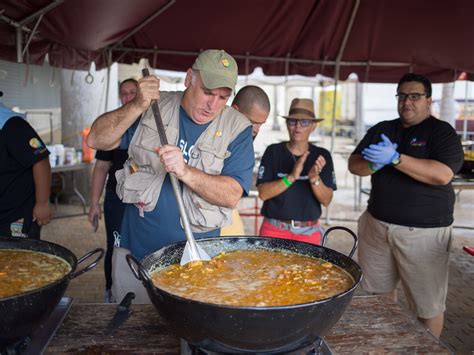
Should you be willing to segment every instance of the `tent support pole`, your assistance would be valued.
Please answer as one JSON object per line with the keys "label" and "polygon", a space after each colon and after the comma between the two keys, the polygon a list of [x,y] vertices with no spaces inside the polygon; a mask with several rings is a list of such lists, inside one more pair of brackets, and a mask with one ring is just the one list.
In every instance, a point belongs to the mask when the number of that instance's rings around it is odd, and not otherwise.
{"label": "tent support pole", "polygon": [[112,54],[110,50],[107,50],[106,52],[107,68],[107,72],[106,87],[105,106],[105,112],[108,112],[109,110],[108,106],[109,98],[110,78],[110,74],[112,62]]}
{"label": "tent support pole", "polygon": [[463,113],[463,133],[462,138],[465,140],[467,140],[467,123],[468,123],[467,119],[468,99],[468,84],[469,82],[466,77],[465,84],[465,99]]}
{"label": "tent support pole", "polygon": [[[331,134],[330,153],[332,157],[334,150],[335,139],[336,125],[336,116],[337,94],[337,88],[339,76],[339,70],[340,66],[336,65],[335,69],[334,82],[333,100],[332,113],[332,125]],[[330,225],[330,206],[329,204],[326,208],[326,222],[325,220],[326,225]]]}
{"label": "tent support pole", "polygon": [[22,58],[23,57],[28,49],[30,43],[32,39],[36,33],[38,27],[44,15],[42,14],[41,14],[38,19],[26,42],[26,43],[21,53]]}
{"label": "tent support pole", "polygon": [[16,41],[17,57],[17,61],[18,63],[22,63],[23,62],[22,49],[22,31],[20,27],[19,27],[17,28],[16,29]]}
{"label": "tent support pole", "polygon": [[334,150],[334,145],[336,125],[336,115],[337,93],[337,87],[340,74],[340,65],[341,61],[347,42],[349,36],[351,32],[352,26],[358,10],[360,4],[360,0],[356,0],[346,29],[344,35],[336,60],[335,68],[334,81],[333,109],[332,116],[332,125],[331,140],[330,153],[333,154]]}
{"label": "tent support pole", "polygon": [[[334,81],[333,108],[332,106],[332,124],[331,137],[330,152],[333,156],[334,150],[336,128],[336,119],[337,97],[337,87],[340,74],[340,65],[341,61],[347,42],[349,36],[351,32],[352,26],[358,10],[360,4],[360,0],[355,0],[354,6],[346,29],[344,35],[336,60],[335,68]],[[326,224],[330,224],[330,216],[329,205],[326,209]]]}
{"label": "tent support pole", "polygon": [[[120,61],[128,52],[129,51],[124,51],[116,60],[116,62],[120,62]],[[111,50],[110,50],[111,52],[113,51]]]}
{"label": "tent support pole", "polygon": [[335,70],[334,83],[333,97],[332,114],[331,123],[332,121],[331,138],[330,151],[331,155],[333,154],[334,150],[334,145],[336,128],[337,122],[336,118],[337,94],[337,90],[339,75],[339,66],[336,66]]}
{"label": "tent support pole", "polygon": [[22,20],[18,22],[22,26],[27,24],[36,19],[37,17],[42,16],[56,7],[63,3],[66,0],[56,0],[51,3],[40,9]]}
{"label": "tent support pole", "polygon": [[277,131],[281,130],[280,129],[280,127],[278,123],[278,115],[277,104],[276,104],[278,101],[278,85],[271,85],[273,86],[274,94],[274,100],[275,104],[273,113],[273,117],[272,130]]}
{"label": "tent support pole", "polygon": [[[53,9],[65,1],[66,0],[56,0],[48,5],[37,11],[20,21],[16,21],[0,13],[0,20],[16,28],[16,41],[17,63],[23,63],[23,56],[26,52],[30,42],[35,34],[38,26],[43,16],[49,11]],[[22,47],[22,31],[30,33],[30,37],[28,39],[24,49]],[[33,30],[27,27],[26,25],[38,17],[39,18]]]}

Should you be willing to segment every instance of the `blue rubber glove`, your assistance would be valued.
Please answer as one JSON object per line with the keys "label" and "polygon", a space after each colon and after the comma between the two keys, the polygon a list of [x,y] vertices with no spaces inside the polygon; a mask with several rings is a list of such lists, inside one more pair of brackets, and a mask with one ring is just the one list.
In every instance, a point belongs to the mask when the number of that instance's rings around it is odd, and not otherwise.
{"label": "blue rubber glove", "polygon": [[383,134],[381,135],[382,141],[377,144],[372,144],[368,147],[363,150],[362,153],[364,159],[369,161],[373,163],[375,168],[380,166],[382,167],[386,165],[391,164],[393,160],[400,156],[397,150],[398,146],[396,143],[392,143],[388,137]]}
{"label": "blue rubber glove", "polygon": [[[369,169],[375,172],[379,170],[385,166],[384,164],[377,164],[369,161]],[[383,140],[376,144],[380,146],[384,146],[385,144],[385,142]]]}

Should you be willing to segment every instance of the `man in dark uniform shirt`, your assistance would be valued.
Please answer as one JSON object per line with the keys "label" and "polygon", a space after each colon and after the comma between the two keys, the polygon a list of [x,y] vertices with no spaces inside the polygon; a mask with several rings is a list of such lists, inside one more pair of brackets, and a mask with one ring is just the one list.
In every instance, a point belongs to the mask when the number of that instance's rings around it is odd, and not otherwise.
{"label": "man in dark uniform shirt", "polygon": [[463,153],[460,140],[452,126],[430,115],[431,100],[431,82],[423,76],[415,74],[406,74],[400,79],[397,89],[399,119],[381,122],[370,129],[349,158],[349,170],[354,174],[361,176],[371,175],[372,186],[367,211],[359,218],[359,262],[364,273],[363,288],[367,291],[386,295],[397,301],[396,289],[399,283],[403,286],[409,307],[423,324],[437,337],[442,333],[448,282],[448,266],[455,197],[451,182],[454,175],[461,167],[463,160]]}
{"label": "man in dark uniform shirt", "polygon": [[35,131],[24,118],[22,114],[12,111],[0,103],[0,236],[15,237],[27,237],[39,239],[41,226],[49,223],[51,216],[49,205],[49,197],[51,181],[51,170],[48,157],[49,153],[44,143]]}

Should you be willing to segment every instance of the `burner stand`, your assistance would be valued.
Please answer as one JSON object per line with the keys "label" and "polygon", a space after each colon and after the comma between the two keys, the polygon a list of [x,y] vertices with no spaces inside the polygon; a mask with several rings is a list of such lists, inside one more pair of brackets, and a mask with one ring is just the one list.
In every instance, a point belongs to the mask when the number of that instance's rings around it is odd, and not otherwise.
{"label": "burner stand", "polygon": [[0,349],[0,355],[33,355],[42,354],[64,319],[72,304],[72,298],[68,297],[62,297],[60,301],[46,320],[40,324],[40,326],[30,335],[8,346],[4,349]]}
{"label": "burner stand", "polygon": [[[318,337],[314,343],[308,345],[304,345],[300,348],[289,352],[246,352],[247,354],[266,355],[271,355],[269,354],[278,355],[331,355],[332,351],[323,337]],[[221,352],[215,352],[200,348],[189,343],[185,340],[181,338],[180,341],[181,355],[214,355],[237,354],[246,354],[238,351],[225,353]]]}

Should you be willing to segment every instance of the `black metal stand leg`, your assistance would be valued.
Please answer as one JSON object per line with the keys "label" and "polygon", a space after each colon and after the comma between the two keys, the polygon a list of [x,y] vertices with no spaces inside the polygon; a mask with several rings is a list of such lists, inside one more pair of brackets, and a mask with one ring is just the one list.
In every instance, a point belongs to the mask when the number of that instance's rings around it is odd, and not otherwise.
{"label": "black metal stand leg", "polygon": [[80,200],[82,204],[83,208],[83,213],[86,214],[87,212],[86,207],[86,203],[85,199],[82,195],[77,188],[76,183],[75,176],[74,172],[72,172],[72,176],[73,190],[76,195]]}

